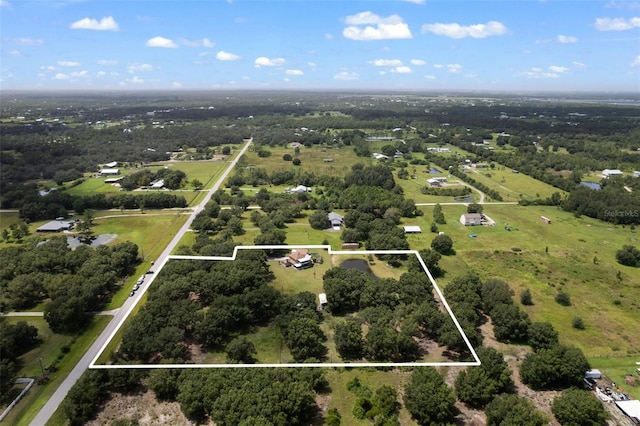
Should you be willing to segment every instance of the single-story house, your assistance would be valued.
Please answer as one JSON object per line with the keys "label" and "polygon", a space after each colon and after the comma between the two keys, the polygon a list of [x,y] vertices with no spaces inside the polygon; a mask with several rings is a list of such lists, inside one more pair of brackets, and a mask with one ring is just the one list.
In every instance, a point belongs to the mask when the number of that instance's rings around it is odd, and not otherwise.
{"label": "single-story house", "polygon": [[344,220],[343,216],[335,212],[331,212],[329,213],[328,214],[328,219],[331,223],[331,225],[335,230],[339,230],[342,225]]}
{"label": "single-story house", "polygon": [[101,169],[99,173],[102,176],[120,175],[120,170],[116,168],[104,168],[106,169]]}
{"label": "single-story house", "polygon": [[117,178],[108,178],[104,180],[104,182],[109,184],[116,183],[122,180],[123,178],[124,177],[119,177]]}
{"label": "single-story house", "polygon": [[52,221],[45,224],[41,226],[36,229],[37,232],[61,232],[66,230],[70,230],[73,226],[73,222],[69,221],[61,221],[55,220],[57,221]]}
{"label": "single-story house", "polygon": [[284,261],[287,266],[292,266],[298,270],[305,269],[309,268],[313,266],[313,262],[312,258],[307,249],[293,249],[289,255]]}
{"label": "single-story house", "polygon": [[105,163],[104,166],[106,168],[115,168],[116,165],[117,167],[118,162],[116,161],[111,161],[113,162]]}
{"label": "single-story house", "polygon": [[285,189],[285,193],[298,193],[311,192],[311,188],[303,185],[298,185],[297,187],[293,188],[287,188]]}
{"label": "single-story house", "polygon": [[404,232],[407,233],[421,233],[421,229],[420,226],[404,226]]}
{"label": "single-story house", "polygon": [[465,214],[460,215],[460,222],[465,226],[472,226],[481,225],[482,217],[482,215],[478,213],[469,213]]}
{"label": "single-story house", "polygon": [[618,169],[605,169],[602,171],[602,175],[604,178],[608,178],[614,176],[622,176],[623,174],[623,172]]}
{"label": "single-story house", "polygon": [[378,160],[388,159],[389,157],[386,155],[378,153],[372,153],[373,157]]}
{"label": "single-story house", "polygon": [[164,187],[164,180],[162,179],[161,179],[151,182],[149,187],[152,189],[159,189]]}
{"label": "single-story house", "polygon": [[442,182],[439,180],[435,178],[431,178],[427,180],[427,183],[432,187],[440,187]]}

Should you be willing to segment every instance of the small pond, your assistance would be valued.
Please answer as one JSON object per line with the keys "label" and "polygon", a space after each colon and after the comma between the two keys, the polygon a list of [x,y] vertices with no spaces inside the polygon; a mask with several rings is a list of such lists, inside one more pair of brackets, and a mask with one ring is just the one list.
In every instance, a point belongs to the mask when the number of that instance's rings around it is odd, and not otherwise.
{"label": "small pond", "polygon": [[472,202],[473,198],[472,194],[468,196],[460,197],[456,197],[453,199],[457,202],[466,203]]}
{"label": "small pond", "polygon": [[581,181],[579,185],[582,186],[584,186],[594,190],[599,190],[601,189],[601,185],[598,183],[593,182]]}
{"label": "small pond", "polygon": [[341,267],[347,269],[356,269],[363,272],[366,272],[373,275],[373,274],[366,260],[358,259],[347,259],[340,264]]}
{"label": "small pond", "polygon": [[429,173],[432,174],[438,174],[442,173],[441,171],[435,168],[431,167],[430,166]]}
{"label": "small pond", "polygon": [[[100,234],[92,239],[91,243],[88,245],[91,247],[95,247],[103,245],[108,244],[116,239],[118,235],[116,234]],[[68,236],[67,241],[68,246],[72,249],[84,244],[78,237],[74,237]]]}

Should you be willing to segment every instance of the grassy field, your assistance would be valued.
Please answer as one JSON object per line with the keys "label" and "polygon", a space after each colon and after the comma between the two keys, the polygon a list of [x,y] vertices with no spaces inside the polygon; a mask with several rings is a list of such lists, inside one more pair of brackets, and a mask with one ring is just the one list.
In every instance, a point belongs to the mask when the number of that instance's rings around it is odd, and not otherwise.
{"label": "grassy field", "polygon": [[550,197],[555,191],[564,196],[564,191],[542,182],[522,173],[515,173],[508,167],[497,164],[495,169],[478,169],[470,168],[466,173],[477,181],[486,185],[490,188],[496,190],[501,193],[505,201],[517,201],[522,198],[526,199],[545,198]]}
{"label": "grassy field", "polygon": [[[400,393],[405,384],[409,379],[410,373],[401,369],[394,370],[390,372],[380,370],[372,368],[360,368],[356,369],[346,368],[334,368],[326,371],[326,377],[330,388],[330,392],[327,396],[327,404],[329,409],[336,408],[342,416],[342,424],[354,426],[366,426],[372,424],[370,420],[360,420],[354,417],[352,413],[357,397],[355,394],[347,390],[347,384],[356,377],[360,378],[361,383],[367,386],[373,391],[382,386],[387,385],[396,388]],[[402,408],[399,413],[399,420],[400,424],[408,426],[417,425],[405,408]],[[398,400],[403,399],[400,394]]]}
{"label": "grassy field", "polygon": [[[465,227],[456,220],[466,209],[462,206],[442,206],[448,224],[439,225],[439,229],[452,237],[457,255],[443,257],[440,265],[449,273],[438,281],[445,285],[453,277],[469,272],[476,272],[483,278],[499,278],[510,283],[516,294],[515,300],[523,289],[530,288],[535,305],[522,307],[534,321],[550,321],[559,332],[562,341],[580,347],[588,357],[625,356],[640,353],[640,335],[633,331],[640,329],[640,306],[636,300],[640,290],[640,278],[634,269],[620,265],[615,260],[615,252],[625,244],[637,245],[640,235],[628,227],[617,226],[585,217],[578,218],[554,207],[528,206],[486,205],[484,212],[498,223],[492,227]],[[434,234],[424,233],[408,236],[411,247],[417,249],[428,247]],[[405,219],[405,224],[415,224],[427,229],[432,217],[433,207],[424,207],[425,216],[413,219]],[[561,289],[570,295],[572,306],[564,307],[555,302],[554,297]],[[586,326],[586,330],[575,330],[571,324],[574,317],[581,317]],[[547,224],[538,219],[540,215],[551,218],[553,223]],[[477,234],[476,238],[469,238],[470,233]],[[512,248],[519,248],[522,252],[515,252]],[[513,230],[505,231],[506,224]]]}
{"label": "grassy field", "polygon": [[[320,176],[326,175],[343,177],[351,170],[351,166],[357,162],[368,163],[374,160],[355,156],[356,155],[351,147],[346,147],[339,149],[322,148],[315,145],[309,148],[301,147],[298,157],[301,161],[301,166],[294,166],[291,161],[283,161],[283,154],[289,154],[295,158],[294,150],[290,148],[274,147],[276,148],[265,148],[271,152],[271,156],[265,158],[259,157],[255,151],[249,150],[245,155],[247,166],[264,168],[270,173],[281,170],[299,170],[312,172]],[[324,159],[333,160],[325,163]]]}
{"label": "grassy field", "polygon": [[[39,358],[42,358],[42,362],[45,368],[58,359],[57,371],[51,374],[49,383],[45,385],[35,385],[4,420],[4,423],[17,426],[28,425],[42,407],[84,354],[91,344],[112,318],[108,316],[95,316],[91,321],[86,330],[77,337],[53,334],[42,317],[6,317],[9,322],[27,321],[29,324],[37,327],[43,343],[20,357],[24,366],[19,373],[19,377],[39,377],[41,373]],[[69,347],[68,353],[64,354],[62,347]]]}
{"label": "grassy field", "polygon": [[[181,170],[187,175],[187,179],[191,181],[196,179],[203,183],[205,188],[211,187],[215,181],[221,174],[228,165],[227,161],[218,160],[214,161],[187,161],[183,162],[169,161],[150,164],[143,167],[154,172],[162,168],[169,168]],[[67,190],[70,195],[91,195],[97,193],[111,193],[115,194],[120,192],[120,188],[111,184],[106,184],[103,177],[95,177],[91,174],[83,183]],[[177,191],[169,191],[170,194],[182,195],[186,198],[189,205],[193,205],[197,202],[196,197],[201,196],[201,192],[193,191],[188,184],[185,190]],[[121,177],[142,169],[130,167],[132,168],[121,168],[122,173]],[[135,191],[134,194],[143,193]]]}

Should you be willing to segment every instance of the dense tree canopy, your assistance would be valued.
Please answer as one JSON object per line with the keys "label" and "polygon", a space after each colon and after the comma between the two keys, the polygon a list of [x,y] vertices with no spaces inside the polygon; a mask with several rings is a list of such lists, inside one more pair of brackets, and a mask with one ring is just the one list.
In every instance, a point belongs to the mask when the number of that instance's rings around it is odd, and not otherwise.
{"label": "dense tree canopy", "polygon": [[452,391],[447,385],[442,377],[434,367],[422,367],[414,370],[409,381],[404,389],[404,402],[405,406],[413,418],[421,425],[440,425],[452,422],[457,410],[454,405],[455,399]]}

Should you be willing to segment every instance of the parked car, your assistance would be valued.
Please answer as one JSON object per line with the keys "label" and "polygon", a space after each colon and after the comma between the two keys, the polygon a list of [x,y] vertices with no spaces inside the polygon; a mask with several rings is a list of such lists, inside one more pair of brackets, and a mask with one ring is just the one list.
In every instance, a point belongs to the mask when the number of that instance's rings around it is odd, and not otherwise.
{"label": "parked car", "polygon": [[129,296],[132,297],[135,295],[135,291],[131,291]]}
{"label": "parked car", "polygon": [[155,272],[151,270],[149,270],[145,273],[148,274],[152,274]]}

